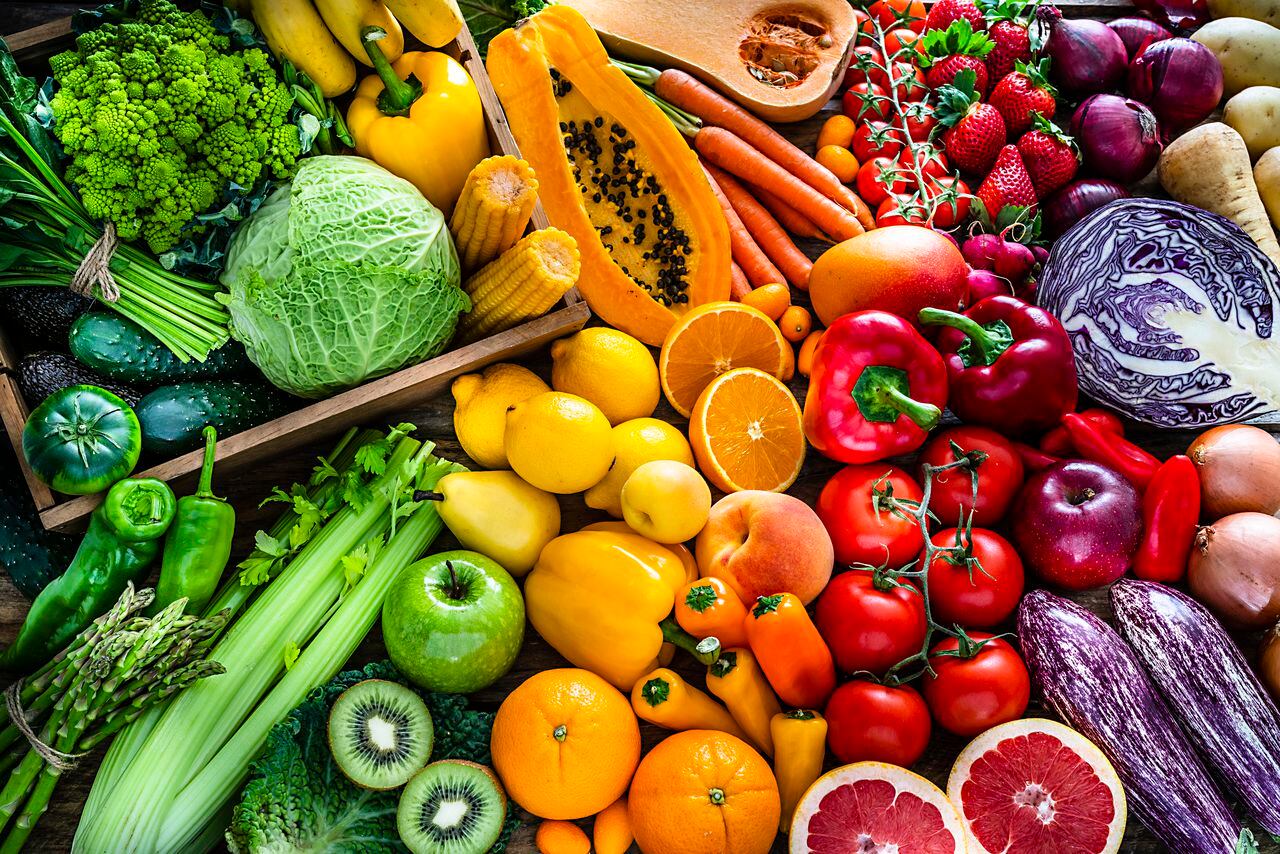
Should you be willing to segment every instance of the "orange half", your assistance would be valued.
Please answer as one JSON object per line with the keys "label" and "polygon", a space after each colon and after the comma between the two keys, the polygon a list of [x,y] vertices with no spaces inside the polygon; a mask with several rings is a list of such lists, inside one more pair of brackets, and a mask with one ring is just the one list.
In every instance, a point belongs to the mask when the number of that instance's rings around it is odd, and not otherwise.
{"label": "orange half", "polygon": [[718,488],[727,493],[750,489],[780,492],[791,486],[799,475],[806,453],[801,409],[791,391],[775,376],[755,368],[735,368],[714,379],[699,396],[690,419],[690,440],[694,455],[703,474]]}
{"label": "orange half", "polygon": [[759,310],[737,302],[713,302],[692,309],[672,327],[661,348],[659,367],[662,389],[669,402],[682,416],[689,417],[700,394],[714,379],[735,368],[756,368],[775,377],[786,377],[794,368],[794,354],[775,323]]}

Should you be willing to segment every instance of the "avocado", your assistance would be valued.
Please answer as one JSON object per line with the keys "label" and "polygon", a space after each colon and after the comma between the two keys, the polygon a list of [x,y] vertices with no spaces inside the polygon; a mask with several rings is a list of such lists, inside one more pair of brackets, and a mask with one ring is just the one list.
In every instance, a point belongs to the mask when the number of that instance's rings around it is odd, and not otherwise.
{"label": "avocado", "polygon": [[95,301],[75,293],[66,287],[52,286],[19,286],[0,288],[0,310],[5,330],[20,351],[52,348],[65,349],[72,322],[95,305]]}
{"label": "avocado", "polygon": [[39,351],[24,357],[19,366],[18,384],[28,408],[33,409],[56,391],[75,385],[95,385],[117,394],[131,406],[136,407],[143,395],[141,391],[130,385],[108,379],[82,365],[69,355],[46,351]]}

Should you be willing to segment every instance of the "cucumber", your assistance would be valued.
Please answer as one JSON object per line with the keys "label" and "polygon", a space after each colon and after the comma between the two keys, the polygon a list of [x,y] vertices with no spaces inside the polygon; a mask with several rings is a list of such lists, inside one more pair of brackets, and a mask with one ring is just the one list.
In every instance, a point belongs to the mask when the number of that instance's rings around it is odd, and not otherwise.
{"label": "cucumber", "polygon": [[183,362],[150,333],[131,320],[113,312],[92,311],[81,315],[71,326],[68,338],[70,352],[84,365],[112,379],[129,383],[157,385],[186,380],[228,378],[245,373],[251,366],[242,344],[231,341],[214,351],[202,362],[193,361]]}
{"label": "cucumber", "polygon": [[287,410],[287,398],[279,391],[264,383],[233,381],[191,381],[162,386],[144,396],[135,410],[142,427],[144,453],[170,458],[203,445],[202,431],[205,425],[214,425],[220,438],[229,436],[276,417]]}
{"label": "cucumber", "polygon": [[17,461],[11,452],[6,452],[0,462],[0,541],[0,563],[21,594],[29,599],[33,598],[51,581],[65,571],[75,553],[77,542],[75,538],[45,530],[21,476]]}

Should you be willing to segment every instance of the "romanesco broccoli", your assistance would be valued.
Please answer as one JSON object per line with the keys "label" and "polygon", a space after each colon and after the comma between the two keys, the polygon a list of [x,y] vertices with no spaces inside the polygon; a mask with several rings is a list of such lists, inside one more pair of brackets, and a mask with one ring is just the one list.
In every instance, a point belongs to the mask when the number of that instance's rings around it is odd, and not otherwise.
{"label": "romanesco broccoli", "polygon": [[298,128],[288,120],[294,98],[262,49],[233,50],[228,37],[218,33],[210,20],[200,12],[183,12],[169,0],[141,0],[135,18],[122,23],[108,23],[78,36],[75,49],[53,56],[49,65],[59,87],[51,100],[55,132],[71,159],[65,177],[76,188],[89,215],[113,222],[122,240],[141,238],[157,253],[173,248],[184,236],[203,230],[196,217],[217,205],[225,193],[248,190],[266,179],[285,180],[292,176],[301,150]]}

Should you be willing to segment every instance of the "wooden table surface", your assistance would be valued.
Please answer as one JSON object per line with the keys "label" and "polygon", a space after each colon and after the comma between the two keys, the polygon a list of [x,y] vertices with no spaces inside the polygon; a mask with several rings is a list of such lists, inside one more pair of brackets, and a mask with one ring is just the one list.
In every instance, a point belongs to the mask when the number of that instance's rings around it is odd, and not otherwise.
{"label": "wooden table surface", "polygon": [[[328,445],[318,444],[254,469],[219,479],[218,488],[234,503],[239,514],[234,560],[248,551],[255,531],[272,523],[276,509],[260,510],[257,505],[273,488],[306,478],[316,455],[326,453]],[[68,851],[78,817],[101,755],[101,749],[62,781],[49,811],[32,839],[30,851]],[[419,425],[418,438],[434,441],[440,456],[471,464],[456,440],[452,427],[453,400],[447,393],[403,413],[403,419]],[[512,671],[475,698],[482,704],[494,708],[506,694],[535,672],[568,664],[529,627],[524,647]],[[0,1],[0,31],[15,32],[70,13],[82,4],[13,3]],[[936,729],[926,756],[913,768],[944,788],[952,762],[967,741]],[[799,479],[789,492],[812,504],[829,476],[840,467],[811,450]],[[27,604],[5,577],[0,577],[0,641],[9,642],[23,619]],[[1132,6],[1127,0],[1059,0],[1058,4],[1071,17],[1115,18]],[[1145,447],[1162,456],[1183,452],[1195,433],[1188,431],[1153,431],[1139,427],[1135,433]],[[586,507],[580,496],[561,496],[562,530],[568,532],[609,517]],[[1131,815],[1122,851],[1132,854],[1151,854],[1165,850]],[[839,107],[833,104],[813,119],[787,127],[787,136],[810,151],[822,121]],[[379,629],[375,628],[350,662],[353,667],[385,657]],[[1071,597],[1109,619],[1110,610],[1105,589]],[[536,818],[519,830],[509,851],[532,852]],[[544,351],[521,362],[549,381],[550,356]],[[654,416],[685,428],[688,423],[663,400]],[[642,727],[646,750],[668,733],[645,723]],[[802,402],[807,382],[799,375],[790,386]],[[1242,638],[1247,657],[1255,657],[1256,638]],[[447,533],[434,546],[440,550],[457,545]],[[1280,845],[1262,843],[1265,854],[1280,854]],[[685,659],[680,669],[692,675],[697,670]],[[816,244],[804,247],[816,258],[822,247]],[[1028,715],[1043,714],[1034,700]],[[786,850],[780,836],[774,851]]]}

